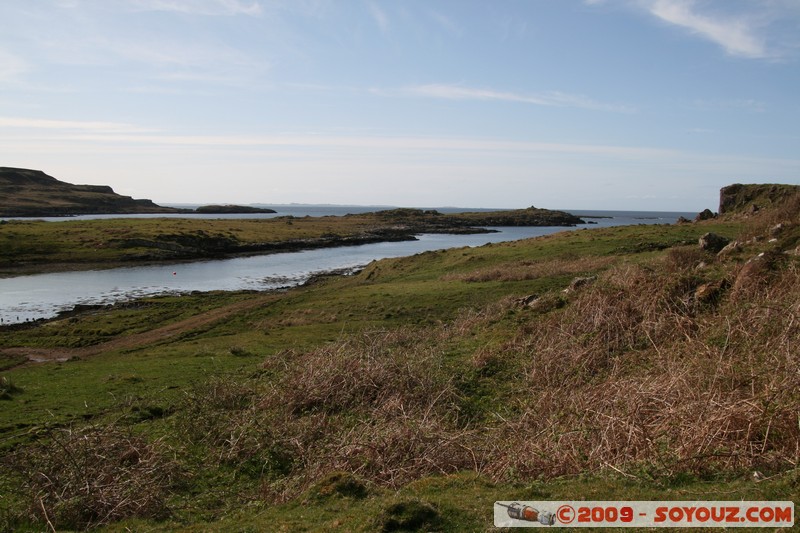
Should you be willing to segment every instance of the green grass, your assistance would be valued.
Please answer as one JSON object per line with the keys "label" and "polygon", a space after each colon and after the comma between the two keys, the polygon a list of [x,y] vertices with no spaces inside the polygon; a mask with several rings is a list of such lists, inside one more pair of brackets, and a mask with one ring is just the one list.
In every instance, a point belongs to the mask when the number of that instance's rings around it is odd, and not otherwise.
{"label": "green grass", "polygon": [[107,413],[117,413],[139,404],[152,404],[169,408],[194,381],[241,368],[247,359],[233,356],[227,347],[221,346],[217,349],[209,347],[198,348],[196,354],[184,349],[177,352],[173,349],[154,350],[146,355],[98,356],[89,361],[75,361],[22,367],[8,372],[15,385],[25,392],[13,395],[6,403],[0,427],[4,446],[47,427],[56,427],[85,420],[92,420]]}
{"label": "green grass", "polygon": [[149,331],[196,315],[203,312],[252,297],[253,293],[223,292],[211,292],[200,295],[192,294],[178,296],[170,295],[144,298],[133,302],[123,303],[50,321],[36,327],[9,329],[0,338],[0,347],[9,346],[23,346],[43,348],[70,348],[90,346],[112,339]]}
{"label": "green grass", "polygon": [[121,262],[142,261],[188,257],[209,257],[217,253],[216,246],[221,244],[232,249],[263,244],[318,239],[334,233],[344,237],[361,235],[365,232],[386,227],[387,223],[373,216],[338,217],[335,221],[325,217],[258,219],[197,219],[161,218],[87,220],[54,222],[12,220],[0,226],[0,266],[11,275],[23,268],[48,268],[47,264],[65,264],[80,268],[106,265],[111,266]]}
{"label": "green grass", "polygon": [[[619,257],[629,261],[652,256],[650,242],[660,245],[693,242],[708,229],[733,236],[737,224],[693,226],[639,226],[567,232],[530,240],[421,254],[413,257],[384,260],[371,265],[357,276],[329,279],[285,293],[270,304],[237,315],[199,331],[192,331],[164,346],[146,346],[132,353],[110,353],[87,360],[6,370],[7,375],[27,390],[20,409],[5,410],[0,416],[0,428],[23,423],[34,426],[49,422],[59,423],[83,416],[92,416],[117,403],[118,389],[135,393],[183,387],[216,368],[221,372],[253,365],[247,358],[231,357],[231,346],[261,357],[289,348],[303,350],[338,339],[341,334],[374,328],[436,324],[454,318],[462,308],[477,309],[501,298],[564,289],[574,275],[561,275],[511,282],[466,283],[452,278],[487,268],[503,268],[521,261],[567,260],[594,255]],[[148,298],[135,304],[52,322],[29,330],[2,333],[0,346],[69,347],[93,345],[117,336],[149,330],[239,300],[251,298],[252,294],[210,294]],[[146,382],[118,385],[108,376],[146,376]],[[648,250],[635,254],[626,251],[633,243]],[[64,399],[63,390],[72,392]]]}
{"label": "green grass", "polygon": [[[495,501],[595,500],[608,501],[643,500],[723,500],[783,500],[798,480],[791,476],[757,484],[743,479],[724,482],[710,482],[687,479],[666,485],[644,482],[615,475],[580,476],[516,484],[496,484],[485,478],[468,472],[445,476],[432,476],[393,491],[369,486],[357,479],[342,491],[342,476],[332,476],[321,481],[295,500],[278,506],[251,502],[213,521],[188,525],[178,519],[161,523],[142,521],[128,521],[106,528],[106,531],[174,531],[262,531],[266,528],[272,531],[300,532],[349,531],[357,532],[390,531],[393,525],[405,523],[409,528],[397,530],[480,532],[493,530],[493,506]],[[352,485],[365,487],[364,491],[352,490]],[[608,531],[598,527],[587,530]]]}
{"label": "green grass", "polygon": [[[0,451],[7,459],[46,444],[55,431],[92,425],[121,428],[164,446],[185,475],[169,489],[169,518],[156,520],[136,516],[106,525],[107,530],[259,531],[268,526],[277,531],[371,531],[414,526],[421,530],[484,531],[490,528],[494,500],[557,499],[791,499],[798,495],[797,474],[783,458],[783,446],[795,438],[781,417],[798,399],[754,372],[780,353],[795,324],[766,320],[764,308],[791,306],[792,258],[776,272],[773,286],[757,280],[752,286],[731,288],[743,261],[774,245],[763,241],[725,263],[694,250],[699,236],[710,230],[733,238],[749,229],[747,221],[720,221],[689,225],[624,227],[573,231],[530,240],[437,252],[375,262],[355,276],[331,278],[267,297],[250,293],[214,293],[152,298],[1,335],[0,346],[82,350],[116,339],[130,338],[240,304],[258,303],[171,336],[66,362],[6,367],[1,378],[15,387],[0,406]],[[661,370],[683,360],[710,390],[716,371],[734,394],[759,387],[775,387],[769,409],[775,418],[759,442],[774,443],[774,449],[727,469],[720,462],[700,465],[674,455],[683,434],[665,432],[663,448],[645,448],[629,461],[580,446],[619,431],[602,418],[583,420],[584,406],[611,406],[622,421],[638,403],[603,395],[615,390],[645,389]],[[0,502],[0,526],[14,527],[42,529],[41,515],[18,488],[22,470],[0,470],[0,493],[12,494]],[[684,302],[699,284],[727,280],[719,301],[688,306]],[[588,435],[571,454],[547,442],[568,437],[570,426]],[[598,276],[587,290],[563,294],[573,277]],[[515,300],[536,293],[552,303],[539,309],[521,307]],[[760,484],[749,480],[753,463],[773,478]],[[715,358],[733,352],[730,371]],[[701,258],[710,264],[703,270],[694,270]],[[716,401],[722,401],[730,389],[722,388]],[[679,416],[677,426],[693,424]],[[754,432],[767,427],[753,421]]]}

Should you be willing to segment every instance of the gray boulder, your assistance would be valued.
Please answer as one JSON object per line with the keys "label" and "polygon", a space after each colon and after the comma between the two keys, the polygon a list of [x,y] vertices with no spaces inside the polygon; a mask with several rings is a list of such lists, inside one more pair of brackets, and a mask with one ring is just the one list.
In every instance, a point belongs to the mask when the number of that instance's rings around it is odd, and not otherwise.
{"label": "gray boulder", "polygon": [[702,250],[717,253],[723,249],[730,241],[729,239],[711,232],[708,232],[699,238],[699,245]]}
{"label": "gray boulder", "polygon": [[703,221],[713,219],[717,216],[709,209],[706,209],[701,212],[695,217],[695,222]]}

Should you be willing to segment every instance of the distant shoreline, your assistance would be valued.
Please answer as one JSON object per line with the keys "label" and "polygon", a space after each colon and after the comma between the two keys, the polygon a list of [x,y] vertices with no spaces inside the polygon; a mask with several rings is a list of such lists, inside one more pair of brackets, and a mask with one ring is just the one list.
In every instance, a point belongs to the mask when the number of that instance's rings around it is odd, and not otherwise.
{"label": "distant shoreline", "polygon": [[[334,204],[263,204],[259,203],[241,207],[251,207],[264,210],[259,212],[251,211],[220,213],[201,213],[196,210],[202,204],[171,204],[167,206],[176,210],[165,213],[107,213],[37,216],[0,216],[0,220],[36,220],[57,221],[138,218],[196,219],[209,218],[230,218],[234,219],[292,217],[319,217],[355,215],[387,211],[401,208],[385,206]],[[661,211],[560,209],[556,211],[568,213],[582,219],[605,220],[622,217],[645,220],[671,220],[682,216],[693,220],[697,213],[693,211]],[[511,209],[440,207],[415,207],[410,209],[440,212],[444,214],[483,213],[515,211]]]}
{"label": "distant shoreline", "polygon": [[81,220],[70,218],[68,223],[53,224],[36,219],[0,221],[0,238],[4,233],[7,238],[0,240],[0,275],[8,277],[54,270],[54,265],[71,270],[85,270],[87,266],[127,264],[135,265],[192,260],[214,259],[408,240],[415,240],[418,234],[473,234],[493,232],[492,226],[525,227],[574,227],[587,222],[565,212],[533,208],[515,211],[445,214],[430,210],[400,209],[334,217],[309,217],[280,216],[265,218],[220,218],[215,215],[203,216],[186,225],[185,218],[130,218],[122,222],[116,217],[105,217],[101,220]]}

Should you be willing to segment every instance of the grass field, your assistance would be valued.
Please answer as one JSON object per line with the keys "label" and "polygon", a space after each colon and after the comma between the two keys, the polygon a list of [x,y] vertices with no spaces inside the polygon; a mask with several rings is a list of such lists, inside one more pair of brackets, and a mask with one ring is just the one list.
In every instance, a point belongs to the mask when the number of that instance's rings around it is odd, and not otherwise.
{"label": "grass field", "polygon": [[[5,362],[0,380],[0,528],[23,531],[86,529],[153,531],[491,531],[494,500],[692,500],[794,500],[799,495],[800,387],[796,341],[800,336],[800,270],[794,250],[800,239],[797,205],[784,209],[693,224],[636,226],[571,231],[529,240],[436,252],[374,262],[355,276],[322,278],[302,287],[279,293],[214,293],[152,298],[0,335],[0,354]],[[212,220],[197,231],[258,240],[259,224]],[[740,249],[720,256],[699,250],[696,240],[709,230],[742,242]],[[125,230],[114,221],[102,221],[81,232],[65,231],[72,243]],[[301,220],[271,222],[290,235],[321,230]],[[18,365],[27,352],[65,361]],[[49,232],[38,246],[61,241]],[[346,231],[361,231],[357,217]],[[754,470],[766,480],[753,482]]]}
{"label": "grass field", "polygon": [[[234,220],[224,219],[173,219],[163,218],[89,220],[54,222],[13,220],[0,225],[0,267],[12,274],[27,265],[34,269],[47,269],[49,265],[68,265],[86,268],[131,261],[154,260],[207,255],[242,246],[320,238],[331,233],[332,223],[324,218],[303,218],[253,219]],[[343,217],[336,221],[336,232],[342,236],[359,235],[376,227],[375,221],[367,217]]]}

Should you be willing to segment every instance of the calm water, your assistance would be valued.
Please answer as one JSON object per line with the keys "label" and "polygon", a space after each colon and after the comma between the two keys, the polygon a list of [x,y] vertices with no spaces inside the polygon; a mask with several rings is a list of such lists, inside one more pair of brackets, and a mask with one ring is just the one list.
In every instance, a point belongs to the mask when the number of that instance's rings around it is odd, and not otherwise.
{"label": "calm water", "polygon": [[[78,304],[101,304],[117,302],[150,295],[215,290],[265,290],[301,284],[314,274],[327,271],[362,267],[375,259],[406,256],[426,251],[468,246],[472,247],[486,244],[540,236],[564,230],[562,227],[512,228],[502,227],[495,233],[472,235],[419,235],[417,241],[382,243],[229,259],[156,266],[136,267],[91,271],[56,273],[0,279],[0,320],[6,324],[51,317]],[[586,218],[599,223],[576,228],[591,228],[644,223],[672,223],[681,215],[689,217],[687,213],[571,211],[578,216],[598,215],[611,218]],[[351,208],[336,206],[312,206],[303,211],[302,206],[291,206],[293,213],[280,212],[276,215],[313,216],[339,215],[355,211]],[[359,208],[368,211],[376,208]]]}

